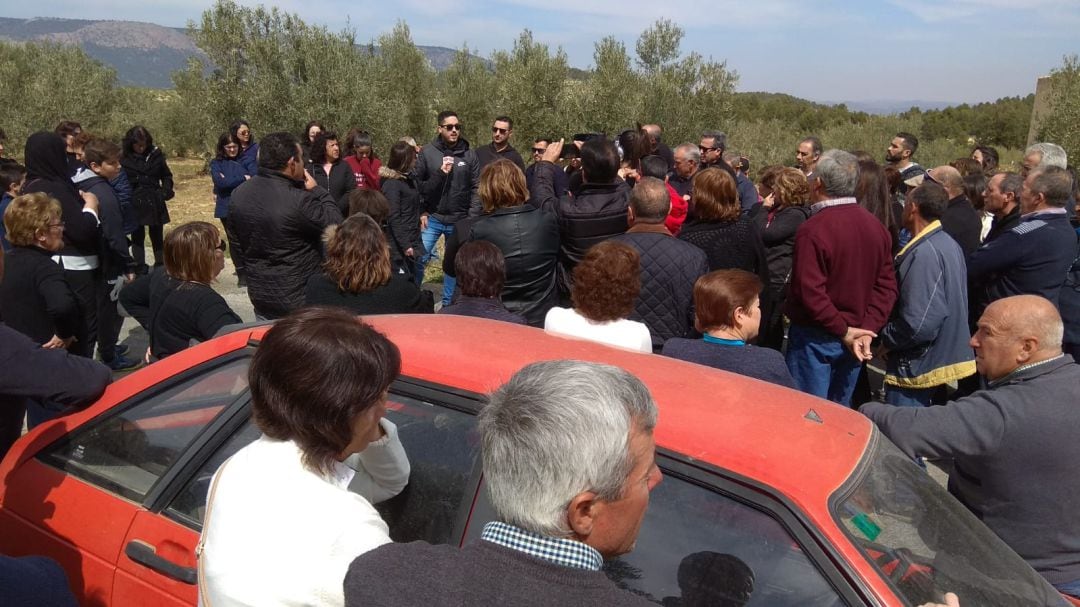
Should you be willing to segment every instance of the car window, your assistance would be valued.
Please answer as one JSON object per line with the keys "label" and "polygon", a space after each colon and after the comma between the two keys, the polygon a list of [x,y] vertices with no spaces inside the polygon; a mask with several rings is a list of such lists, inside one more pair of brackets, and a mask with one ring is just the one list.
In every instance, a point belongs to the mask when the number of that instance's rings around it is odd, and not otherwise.
{"label": "car window", "polygon": [[942,602],[944,592],[956,592],[961,603],[984,606],[1029,605],[1061,605],[1061,596],[999,538],[921,468],[886,439],[881,438],[868,457],[864,472],[836,503],[834,514],[842,527],[867,558],[909,603]]}
{"label": "car window", "polygon": [[[433,543],[444,543],[454,540],[453,533],[457,524],[472,501],[477,483],[476,468],[478,441],[475,432],[475,416],[434,403],[415,399],[395,393],[390,389],[387,418],[397,425],[399,435],[410,461],[411,470],[409,483],[401,494],[375,506],[390,527],[390,536],[396,541],[424,540]],[[213,474],[226,459],[260,436],[258,429],[249,421],[224,443],[183,488],[167,509],[167,513],[196,530],[200,530],[204,513],[205,502]]]}
{"label": "car window", "polygon": [[247,370],[251,359],[244,357],[196,374],[162,391],[149,391],[146,396],[138,396],[116,413],[106,414],[89,422],[75,431],[64,440],[44,451],[41,457],[45,462],[58,467],[75,476],[136,501],[141,500],[187,446],[216,415],[247,389]]}
{"label": "car window", "polygon": [[775,518],[735,498],[701,486],[665,471],[665,479],[651,492],[650,503],[633,552],[605,563],[605,571],[610,579],[622,588],[666,606],[733,605],[783,607],[828,607],[845,604],[823,575],[804,553],[797,542]]}

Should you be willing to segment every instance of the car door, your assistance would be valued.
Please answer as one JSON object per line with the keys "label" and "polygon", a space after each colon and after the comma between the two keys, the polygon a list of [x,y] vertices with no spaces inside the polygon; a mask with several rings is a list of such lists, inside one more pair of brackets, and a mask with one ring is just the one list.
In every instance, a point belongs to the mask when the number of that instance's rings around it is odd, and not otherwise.
{"label": "car door", "polygon": [[[119,602],[114,592],[132,561],[124,553],[133,524],[146,519],[146,503],[158,490],[173,465],[214,419],[246,390],[247,357],[234,355],[214,360],[174,376],[130,398],[77,427],[16,469],[6,481],[26,491],[10,491],[5,500],[4,546],[17,545],[20,553],[46,554],[59,560],[68,574],[73,588],[84,604],[165,604],[156,596],[145,600],[140,594]],[[156,537],[166,553],[177,547]]]}
{"label": "car door", "polygon": [[[410,481],[400,495],[375,505],[388,525],[394,541],[419,541],[460,544],[478,488],[480,475],[475,415],[480,407],[479,397],[403,377],[390,387],[387,418],[396,424],[411,465]],[[116,596],[135,601],[129,604],[194,604],[196,599],[194,547],[201,531],[207,495],[213,474],[222,463],[261,434],[250,419],[250,405],[247,401],[226,416],[222,416],[205,432],[201,444],[193,446],[190,457],[176,464],[175,476],[144,517],[136,517],[124,548],[150,560],[157,553],[176,568],[158,562],[158,567],[131,568],[129,577],[117,576]],[[155,592],[158,598],[148,603]]]}

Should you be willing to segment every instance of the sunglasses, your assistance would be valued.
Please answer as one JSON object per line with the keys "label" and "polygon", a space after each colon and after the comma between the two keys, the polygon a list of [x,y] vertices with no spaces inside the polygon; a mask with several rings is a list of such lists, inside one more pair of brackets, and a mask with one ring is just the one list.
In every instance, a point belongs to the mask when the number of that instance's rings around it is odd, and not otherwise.
{"label": "sunglasses", "polygon": [[542,155],[546,150],[545,148],[532,148],[532,153],[535,154],[540,154]]}
{"label": "sunglasses", "polygon": [[440,125],[440,129],[441,128],[451,131],[461,131],[461,124],[459,123],[452,124]]}
{"label": "sunglasses", "polygon": [[222,252],[226,252],[227,247],[226,243],[224,241],[220,241],[217,246],[216,249]]}
{"label": "sunglasses", "polygon": [[705,153],[713,150],[718,148],[699,146],[699,149],[700,153]]}
{"label": "sunglasses", "polygon": [[493,126],[491,129],[492,133],[506,134],[509,130]]}

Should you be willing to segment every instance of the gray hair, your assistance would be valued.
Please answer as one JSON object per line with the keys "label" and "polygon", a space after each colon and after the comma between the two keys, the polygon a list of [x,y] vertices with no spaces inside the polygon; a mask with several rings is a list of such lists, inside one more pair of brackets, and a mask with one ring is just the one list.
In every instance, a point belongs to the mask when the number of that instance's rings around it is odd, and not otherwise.
{"label": "gray hair", "polygon": [[1029,188],[1034,194],[1041,194],[1045,196],[1047,205],[1053,207],[1065,207],[1072,194],[1073,187],[1072,176],[1065,168],[1052,166],[1045,168],[1039,168],[1033,171],[1030,177],[1031,181]]}
{"label": "gray hair", "polygon": [[715,149],[726,150],[726,135],[724,132],[717,130],[705,130],[701,136],[703,139],[710,138],[714,140],[713,147]]}
{"label": "gray hair", "polygon": [[567,517],[567,507],[575,496],[588,490],[604,501],[619,500],[634,464],[628,438],[635,427],[651,434],[656,422],[657,408],[647,388],[638,378],[618,367],[582,361],[560,360],[533,363],[520,370],[493,394],[479,416],[478,426],[481,438],[483,470],[491,504],[502,521],[542,535],[565,538],[572,534]]}
{"label": "gray hair", "polygon": [[1024,180],[1023,177],[1016,173],[1012,172],[1006,172],[999,185],[999,189],[1002,195],[1012,193],[1016,201],[1019,201],[1020,195]]}
{"label": "gray hair", "polygon": [[691,160],[695,163],[700,163],[701,155],[698,145],[691,143],[685,143],[675,147],[675,152],[681,151],[685,158]]}
{"label": "gray hair", "polygon": [[1038,168],[1056,167],[1066,169],[1068,162],[1067,154],[1061,146],[1051,143],[1035,143],[1025,150],[1024,157],[1036,152],[1040,153],[1041,157]]}
{"label": "gray hair", "polygon": [[822,184],[825,192],[830,196],[836,198],[853,196],[858,182],[859,175],[857,157],[845,151],[837,149],[831,149],[822,153],[815,170],[817,178]]}

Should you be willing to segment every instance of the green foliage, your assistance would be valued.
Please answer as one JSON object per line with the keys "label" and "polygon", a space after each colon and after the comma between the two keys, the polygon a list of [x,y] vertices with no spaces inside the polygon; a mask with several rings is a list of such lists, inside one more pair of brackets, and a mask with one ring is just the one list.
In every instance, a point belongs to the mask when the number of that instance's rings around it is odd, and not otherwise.
{"label": "green foliage", "polygon": [[[724,62],[682,51],[683,29],[669,20],[660,20],[640,34],[631,57],[626,45],[610,36],[595,43],[592,70],[571,69],[562,48],[551,49],[524,29],[510,50],[495,52],[487,62],[463,46],[445,72],[436,74],[403,21],[376,40],[358,46],[351,30],[332,32],[275,8],[242,6],[233,0],[217,0],[188,31],[210,61],[193,60],[172,75],[174,91],[116,88],[115,73],[71,46],[0,43],[0,107],[7,109],[2,121],[12,143],[68,117],[81,121],[88,130],[117,138],[133,124],[147,125],[165,151],[209,155],[219,134],[238,118],[248,119],[258,136],[284,129],[298,134],[306,120],[319,119],[343,136],[352,125],[373,133],[377,149],[384,153],[400,135],[413,135],[423,144],[433,136],[437,111],[455,109],[474,147],[488,143],[492,118],[503,113],[515,119],[515,146],[526,150],[537,136],[568,137],[577,132],[598,131],[613,135],[638,123],[659,123],[668,145],[698,141],[702,129],[721,129],[729,134],[729,148],[749,156],[755,169],[771,164],[793,165],[796,142],[808,135],[818,135],[826,146],[865,151],[880,159],[889,140],[899,130],[914,132],[922,139],[916,160],[929,167],[969,154],[972,141],[998,146],[1004,166],[1016,160],[1025,142],[1033,96],[924,112],[916,108],[896,116],[876,116],[778,94],[734,92],[738,76]],[[1080,154],[1080,63],[1074,55],[1056,73],[1055,95],[1043,129],[1043,138],[1061,143],[1073,154]],[[79,95],[66,94],[78,82]]]}
{"label": "green foliage", "polygon": [[0,106],[4,108],[3,126],[8,137],[11,154],[22,155],[22,142],[32,133],[41,130],[51,130],[62,120],[69,119],[82,122],[84,129],[92,132],[101,131],[108,126],[116,94],[116,76],[115,71],[90,58],[80,48],[50,43],[12,43],[0,41]]}
{"label": "green foliage", "polygon": [[1063,65],[1052,72],[1053,86],[1046,116],[1041,121],[1038,139],[1042,141],[1049,141],[1062,145],[1074,165],[1080,156],[1080,59],[1076,54],[1064,58]]}
{"label": "green foliage", "polygon": [[1017,97],[1003,98],[991,103],[982,103],[974,105],[964,104],[939,110],[920,112],[923,122],[922,131],[917,133],[921,138],[928,140],[948,139],[968,143],[1006,147],[1021,147],[1025,144],[1033,106],[1034,94],[1023,98]]}

